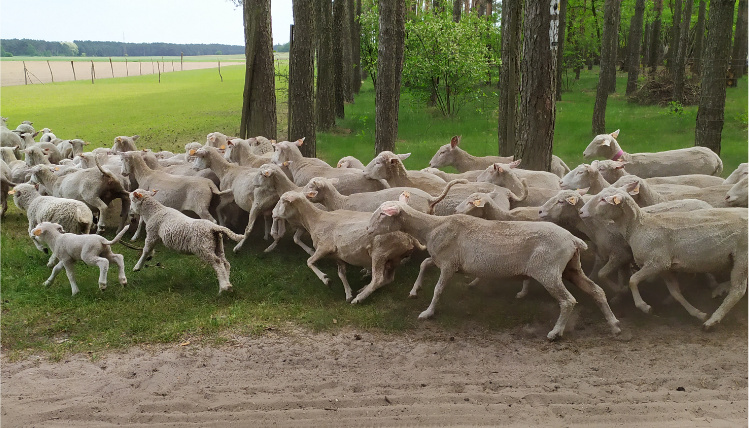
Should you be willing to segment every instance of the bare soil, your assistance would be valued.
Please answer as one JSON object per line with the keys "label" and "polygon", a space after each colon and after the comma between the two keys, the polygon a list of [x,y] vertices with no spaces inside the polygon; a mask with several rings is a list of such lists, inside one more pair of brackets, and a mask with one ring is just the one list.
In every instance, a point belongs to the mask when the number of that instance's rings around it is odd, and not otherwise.
{"label": "bare soil", "polygon": [[286,426],[481,426],[636,426],[640,427],[747,426],[747,331],[746,298],[734,310],[714,332],[701,332],[698,320],[619,313],[625,331],[616,339],[608,334],[602,320],[579,325],[559,342],[547,343],[544,338],[549,325],[528,325],[500,333],[470,326],[447,331],[428,321],[409,333],[389,334],[343,329],[319,334],[291,327],[253,337],[233,337],[224,345],[211,347],[193,343],[139,347],[103,355],[76,355],[57,363],[38,356],[19,362],[2,361],[2,426],[199,426],[203,427]]}

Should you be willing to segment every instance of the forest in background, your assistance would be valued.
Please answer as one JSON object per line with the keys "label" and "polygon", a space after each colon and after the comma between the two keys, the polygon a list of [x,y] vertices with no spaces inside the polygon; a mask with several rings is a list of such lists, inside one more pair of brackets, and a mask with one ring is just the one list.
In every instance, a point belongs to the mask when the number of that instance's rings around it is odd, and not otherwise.
{"label": "forest in background", "polygon": [[61,56],[100,57],[135,56],[174,56],[222,55],[245,54],[245,46],[241,45],[206,44],[139,43],[128,43],[108,41],[87,41],[75,40],[71,42],[59,42],[39,40],[19,39],[0,39],[0,53],[1,57],[26,56],[40,56],[44,57]]}

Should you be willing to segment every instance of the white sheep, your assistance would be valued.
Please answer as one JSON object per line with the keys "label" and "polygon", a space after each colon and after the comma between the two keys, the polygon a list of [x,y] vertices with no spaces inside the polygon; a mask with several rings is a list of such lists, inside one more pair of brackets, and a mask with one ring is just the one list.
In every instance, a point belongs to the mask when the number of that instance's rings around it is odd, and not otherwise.
{"label": "white sheep", "polygon": [[748,203],[748,182],[749,176],[744,175],[742,179],[735,184],[727,191],[725,199],[729,206],[738,207],[747,207]]}
{"label": "white sheep", "polygon": [[[557,189],[546,187],[531,187],[527,178],[521,178],[518,173],[519,169],[513,168],[506,164],[495,163],[485,169],[477,179],[477,183],[490,183],[496,186],[508,189],[511,192],[518,195],[525,195],[513,203],[513,207],[532,206],[539,206],[545,202],[558,192],[558,183],[559,179],[555,177]],[[527,172],[529,170],[522,170]]]}
{"label": "white sheep", "polygon": [[[726,184],[721,177],[702,174],[687,174],[683,175],[664,177],[653,177],[644,179],[650,184],[657,185],[661,184],[684,185],[698,187],[708,187],[722,184]],[[613,183],[625,175],[631,175],[623,168],[627,163],[622,161],[602,160],[596,160],[591,162],[591,166],[598,169],[603,178],[609,183]]]}
{"label": "white sheep", "polygon": [[51,141],[57,138],[55,134],[48,128],[47,129],[46,127],[39,131],[42,135],[39,141],[42,142],[53,142]]}
{"label": "white sheep", "polygon": [[57,148],[63,158],[73,159],[74,158],[82,153],[83,153],[83,146],[91,144],[81,139],[73,139],[71,140],[64,140],[57,144]]}
{"label": "white sheep", "polygon": [[749,172],[749,167],[747,163],[741,163],[725,180],[722,184],[735,184],[740,181],[742,177],[746,176]]}
{"label": "white sheep", "polygon": [[29,121],[23,121],[22,123],[17,126],[16,131],[18,131],[22,133],[27,133],[36,135],[36,132],[33,126],[33,122]]}
{"label": "white sheep", "polygon": [[56,223],[42,222],[29,232],[32,238],[40,239],[52,249],[53,257],[60,261],[55,265],[49,278],[45,281],[44,285],[49,286],[64,267],[70,283],[73,297],[79,292],[74,276],[74,261],[81,260],[89,266],[98,266],[100,270],[99,281],[99,289],[103,291],[107,288],[107,274],[110,262],[115,263],[119,269],[118,280],[124,287],[127,283],[124,268],[124,256],[111,252],[111,246],[120,240],[130,225],[126,226],[110,242],[100,235],[79,235],[71,233],[65,233],[63,227]]}
{"label": "white sheep", "polygon": [[388,151],[383,151],[368,163],[363,172],[364,176],[373,180],[385,180],[390,187],[411,187],[420,189],[434,195],[440,194],[444,188],[446,181],[430,173],[419,171],[407,170],[402,161],[409,157],[411,153],[403,154],[398,154]]}
{"label": "white sheep", "polygon": [[623,151],[617,141],[619,129],[610,134],[599,134],[591,142],[584,151],[583,155],[587,158],[600,157],[626,162],[624,168],[628,173],[636,175],[642,178],[660,177],[693,174],[720,175],[724,166],[719,156],[709,148],[698,146],[681,149],[651,153],[627,153]]}
{"label": "white sheep", "polygon": [[90,208],[83,202],[72,199],[49,196],[42,196],[34,185],[25,183],[16,185],[13,191],[14,202],[17,207],[25,212],[29,223],[28,229],[29,233],[37,224],[47,221],[60,224],[68,232],[76,234],[88,234],[93,226],[93,214]]}
{"label": "white sheep", "polygon": [[149,192],[142,189],[137,189],[131,193],[130,198],[133,212],[140,215],[146,225],[146,237],[142,254],[133,270],[138,271],[142,268],[147,258],[151,255],[156,244],[160,241],[168,248],[185,253],[193,254],[209,264],[215,270],[219,283],[219,293],[233,290],[230,281],[230,264],[225,256],[223,240],[224,235],[235,241],[240,241],[243,237],[224,227],[218,225],[207,220],[190,218],[175,209],[164,206],[153,197],[154,192]]}
{"label": "white sheep", "polygon": [[345,156],[339,160],[336,166],[338,168],[352,168],[362,170],[365,168],[365,165],[354,156]]}
{"label": "white sheep", "polygon": [[255,154],[249,144],[247,140],[233,139],[228,141],[224,154],[224,158],[228,161],[243,166],[248,166],[257,168],[270,161],[269,157]]}
{"label": "white sheep", "polygon": [[128,136],[118,136],[114,138],[113,146],[111,150],[113,154],[117,154],[123,152],[132,151],[136,151],[137,149],[135,142],[141,137],[138,135],[134,135],[130,137]]}

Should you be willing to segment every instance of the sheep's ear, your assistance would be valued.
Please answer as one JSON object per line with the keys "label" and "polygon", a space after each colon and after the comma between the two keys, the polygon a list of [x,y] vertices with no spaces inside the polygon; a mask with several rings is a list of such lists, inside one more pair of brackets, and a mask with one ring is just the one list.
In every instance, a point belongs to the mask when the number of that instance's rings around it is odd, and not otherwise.
{"label": "sheep's ear", "polygon": [[620,161],[615,165],[615,169],[620,169],[624,168],[625,165],[629,163],[628,162]]}
{"label": "sheep's ear", "polygon": [[62,226],[58,224],[55,224],[56,228],[60,233],[64,233],[64,230]]}
{"label": "sheep's ear", "polygon": [[394,216],[398,215],[400,211],[400,207],[397,205],[389,205],[387,206],[382,208],[382,213],[388,216]]}
{"label": "sheep's ear", "polygon": [[284,161],[282,165],[282,166],[287,167],[293,162],[291,161]]}
{"label": "sheep's ear", "polygon": [[408,158],[409,156],[410,158],[411,153],[407,153],[405,154],[399,154],[398,157],[402,160],[404,160]]}
{"label": "sheep's ear", "polygon": [[456,147],[460,144],[461,136],[453,136],[451,139],[450,144],[451,148],[455,148]]}
{"label": "sheep's ear", "polygon": [[398,200],[403,203],[408,203],[410,198],[410,192],[406,191],[405,191],[401,193]]}
{"label": "sheep's ear", "polygon": [[622,200],[621,196],[619,195],[611,195],[613,196],[606,197],[605,200],[608,203],[612,205],[617,205],[621,204]]}
{"label": "sheep's ear", "polygon": [[587,194],[589,190],[589,188],[583,188],[581,189],[577,189],[577,191],[581,196]]}
{"label": "sheep's ear", "polygon": [[627,186],[627,192],[631,195],[635,195],[639,194],[640,187],[640,183],[641,182],[637,181],[632,183]]}
{"label": "sheep's ear", "polygon": [[37,131],[31,135],[33,136],[31,137],[36,137],[39,133],[41,131]]}
{"label": "sheep's ear", "polygon": [[263,176],[268,177],[271,175],[271,171],[270,169],[266,169],[262,171]]}
{"label": "sheep's ear", "polygon": [[339,160],[339,162],[338,162],[336,167],[338,168],[342,168],[343,162],[343,160]]}
{"label": "sheep's ear", "polygon": [[394,158],[390,158],[390,163],[393,164],[397,164],[400,159],[397,157],[392,157]]}
{"label": "sheep's ear", "polygon": [[493,163],[493,168],[496,172],[501,173],[505,171],[499,163],[495,163],[494,165]]}
{"label": "sheep's ear", "polygon": [[34,236],[40,236],[42,232],[42,230],[38,228],[35,228],[32,232]]}
{"label": "sheep's ear", "polygon": [[610,134],[614,139],[618,138],[618,137],[620,130],[618,129]]}
{"label": "sheep's ear", "polygon": [[135,141],[139,139],[141,137],[138,135],[133,135],[132,138],[133,141]]}
{"label": "sheep's ear", "polygon": [[610,140],[608,138],[604,138],[601,143],[602,146],[610,146]]}
{"label": "sheep's ear", "polygon": [[8,195],[14,195],[16,193],[15,189],[13,190],[8,191]]}
{"label": "sheep's ear", "polygon": [[577,204],[578,200],[579,199],[575,196],[571,196],[565,199],[570,205],[574,206]]}
{"label": "sheep's ear", "polygon": [[132,192],[133,196],[137,199],[141,199],[143,196],[140,192],[134,191]]}
{"label": "sheep's ear", "polygon": [[509,164],[510,168],[517,168],[520,164],[522,160],[520,159],[516,160],[515,160]]}
{"label": "sheep's ear", "polygon": [[229,140],[227,143],[228,146],[234,146],[234,142],[233,144],[232,140]]}
{"label": "sheep's ear", "polygon": [[209,139],[210,142],[214,142],[215,140],[215,136],[212,135]]}
{"label": "sheep's ear", "polygon": [[306,197],[311,199],[312,198],[316,197],[318,193],[318,191],[314,190],[310,190],[306,192]]}
{"label": "sheep's ear", "polygon": [[296,145],[298,146],[302,146],[304,142],[305,138],[305,137],[302,138],[296,141]]}
{"label": "sheep's ear", "polygon": [[277,141],[275,140],[270,140],[271,144],[276,144]]}
{"label": "sheep's ear", "polygon": [[477,198],[473,200],[472,204],[476,207],[484,207],[486,202],[485,201],[483,198]]}
{"label": "sheep's ear", "polygon": [[155,194],[160,190],[156,189],[152,189],[151,192],[151,196],[157,195]]}
{"label": "sheep's ear", "polygon": [[117,138],[116,136],[115,142],[121,142],[122,140],[122,139],[119,135]]}
{"label": "sheep's ear", "polygon": [[599,165],[599,161],[597,160],[595,160],[591,162],[590,167],[595,168],[593,169],[598,169]]}
{"label": "sheep's ear", "polygon": [[84,140],[83,145],[90,145],[90,142],[85,141]]}

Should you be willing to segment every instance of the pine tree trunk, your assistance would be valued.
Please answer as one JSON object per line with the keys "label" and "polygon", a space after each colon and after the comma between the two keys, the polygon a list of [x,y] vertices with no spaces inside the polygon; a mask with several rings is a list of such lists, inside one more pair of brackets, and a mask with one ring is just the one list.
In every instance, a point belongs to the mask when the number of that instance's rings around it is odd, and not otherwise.
{"label": "pine tree trunk", "polygon": [[726,90],[726,73],[729,67],[730,57],[731,37],[735,0],[711,0],[707,28],[708,33],[705,43],[705,49],[703,57],[703,71],[702,75],[700,101],[698,109],[695,133],[695,145],[708,147],[719,155],[721,150],[721,134],[724,122],[724,113]]}
{"label": "pine tree trunk", "polygon": [[[606,82],[606,87],[609,93],[616,93],[616,77],[618,53],[619,41],[619,30],[621,14],[621,4],[622,0],[616,0],[612,18],[613,33],[608,40],[610,44],[609,53],[609,60],[612,64],[611,67],[607,67]],[[605,24],[609,21],[604,20]]]}
{"label": "pine tree trunk", "polygon": [[502,36],[501,65],[499,79],[498,137],[499,155],[504,156],[510,156],[515,154],[518,102],[520,75],[520,52],[523,4],[522,0],[504,0],[501,12]]}
{"label": "pine tree trunk", "polygon": [[337,118],[344,118],[345,114],[344,109],[344,105],[351,81],[351,75],[348,71],[345,61],[346,56],[345,52],[346,44],[344,41],[347,27],[347,19],[346,21],[347,9],[346,4],[348,0],[333,0],[333,41],[334,75],[335,111]]}
{"label": "pine tree trunk", "polygon": [[654,4],[655,18],[654,17],[651,39],[650,57],[648,63],[651,73],[655,73],[659,64],[660,50],[661,26],[661,19],[663,4],[663,0],[654,0]]}
{"label": "pine tree trunk", "polygon": [[352,104],[354,100],[353,95],[353,57],[352,34],[352,27],[351,29],[352,19],[351,12],[354,10],[353,5],[353,0],[344,0],[344,16],[342,16],[341,42],[342,56],[342,75],[344,102]]}
{"label": "pine tree trunk", "polygon": [[649,62],[651,45],[652,29],[652,23],[646,23],[645,25],[643,45],[642,47],[643,51],[641,59],[641,64],[640,65],[644,72],[646,67]]}
{"label": "pine tree trunk", "polygon": [[691,21],[692,1],[688,0],[684,6],[683,11],[683,16],[681,20],[679,51],[675,53],[674,62],[674,67],[672,71],[674,83],[674,90],[673,97],[676,102],[683,103],[684,98],[685,73],[687,50],[688,52],[689,33]]}
{"label": "pine tree trunk", "polygon": [[453,20],[456,23],[460,22],[462,9],[462,0],[453,0],[453,8],[452,12]]}
{"label": "pine tree trunk", "polygon": [[522,73],[519,136],[515,149],[515,159],[522,159],[521,166],[527,169],[550,171],[556,110],[556,55],[547,36],[551,25],[550,2],[546,1],[528,1],[525,6],[523,37],[524,35]]}
{"label": "pine tree trunk", "polygon": [[324,131],[332,129],[335,125],[335,109],[334,68],[332,29],[332,4],[330,0],[317,0],[317,12],[316,16],[318,25],[317,52],[317,79],[316,100],[315,104],[316,112],[316,121],[317,129]]}
{"label": "pine tree trunk", "polygon": [[641,45],[643,25],[643,21],[645,6],[645,0],[636,0],[634,14],[631,21],[628,46],[629,44],[628,77],[626,91],[626,95],[632,95],[637,89],[637,83],[639,75]]}
{"label": "pine tree trunk", "polygon": [[680,38],[680,25],[682,18],[682,12],[683,0],[671,0],[674,2],[671,35],[671,46],[668,53],[668,60],[667,65],[673,80],[674,70],[676,63],[679,50]]}
{"label": "pine tree trunk", "polygon": [[378,61],[376,96],[376,111],[375,154],[384,151],[394,151],[398,132],[398,122],[399,102],[405,34],[405,0],[379,0],[379,8],[380,16],[379,20]]}
{"label": "pine tree trunk", "polygon": [[275,78],[271,30],[270,0],[244,1],[243,8],[243,15],[245,35],[246,68],[240,134],[242,138],[262,135],[270,139],[276,139],[276,111]]}
{"label": "pine tree trunk", "polygon": [[696,28],[696,32],[694,52],[694,59],[692,71],[695,75],[700,75],[702,68],[701,66],[702,62],[703,46],[705,38],[706,8],[706,1],[701,0],[700,3]]}
{"label": "pine tree trunk", "polygon": [[613,44],[610,39],[618,36],[618,29],[616,25],[616,10],[620,5],[619,0],[606,0],[604,6],[604,22],[602,39],[600,71],[593,116],[593,121],[592,130],[594,135],[605,133],[605,116],[608,96],[609,92],[607,86],[612,67],[615,71],[616,65],[613,61],[614,56],[612,52]]}
{"label": "pine tree trunk", "polygon": [[309,157],[316,157],[314,78],[315,26],[315,4],[317,0],[293,0],[294,30],[289,59],[290,65],[289,88],[290,134],[287,140],[294,141],[305,137],[304,143],[300,148],[303,155]]}
{"label": "pine tree trunk", "polygon": [[564,68],[564,49],[567,20],[566,16],[568,0],[559,0],[559,23],[558,30],[557,53],[557,58],[556,60],[557,64],[556,87],[556,100],[561,102],[562,98],[561,94],[562,92],[562,72]]}
{"label": "pine tree trunk", "polygon": [[739,0],[738,5],[738,12],[736,22],[733,48],[732,55],[733,62],[732,66],[735,79],[738,79],[746,73],[747,51],[747,0]]}
{"label": "pine tree trunk", "polygon": [[353,0],[356,4],[353,14],[352,27],[352,54],[353,66],[352,89],[355,94],[359,94],[362,84],[361,50],[361,26],[359,22],[359,18],[361,15],[362,9],[361,0]]}

